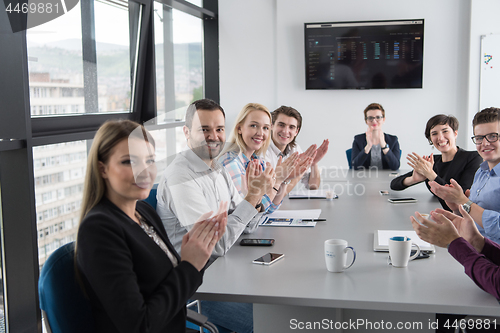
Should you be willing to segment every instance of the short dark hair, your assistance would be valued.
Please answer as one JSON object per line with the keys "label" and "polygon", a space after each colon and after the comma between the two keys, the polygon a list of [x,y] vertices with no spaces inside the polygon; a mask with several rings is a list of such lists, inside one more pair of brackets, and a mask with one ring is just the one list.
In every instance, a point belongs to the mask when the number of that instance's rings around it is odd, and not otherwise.
{"label": "short dark hair", "polygon": [[476,125],[488,123],[497,122],[500,120],[499,118],[500,108],[493,107],[489,107],[489,108],[484,109],[476,113],[472,121],[473,129],[473,131]]}
{"label": "short dark hair", "polygon": [[367,119],[367,112],[371,110],[379,110],[381,111],[384,118],[385,118],[385,111],[381,104],[377,103],[370,103],[364,110],[364,116],[366,121]]}
{"label": "short dark hair", "polygon": [[433,144],[430,137],[430,133],[432,128],[438,125],[449,125],[450,128],[454,131],[458,131],[459,125],[459,121],[454,116],[450,115],[438,114],[438,115],[431,117],[428,121],[426,125],[425,132],[425,136],[428,140],[431,145]]}
{"label": "short dark hair", "polygon": [[187,110],[186,113],[186,117],[185,124],[190,130],[191,128],[194,115],[197,110],[204,110],[213,111],[220,110],[225,118],[225,113],[223,109],[219,104],[214,101],[210,99],[202,99],[195,101],[189,105]]}
{"label": "short dark hair", "polygon": [[[302,117],[299,111],[289,106],[285,106],[283,105],[272,112],[271,111],[272,119],[272,124],[274,125],[279,115],[282,114],[286,116],[295,118],[297,121],[297,125],[298,129],[297,136],[302,126]],[[293,148],[296,146],[296,135],[294,138],[289,144],[290,147]]]}

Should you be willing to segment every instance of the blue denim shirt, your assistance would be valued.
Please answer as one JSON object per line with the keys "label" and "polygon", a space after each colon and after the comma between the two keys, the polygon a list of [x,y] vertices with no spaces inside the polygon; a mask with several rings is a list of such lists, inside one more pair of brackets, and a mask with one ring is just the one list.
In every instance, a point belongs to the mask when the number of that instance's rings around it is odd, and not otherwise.
{"label": "blue denim shirt", "polygon": [[473,183],[470,190],[470,199],[485,210],[482,215],[482,221],[483,227],[477,226],[482,235],[497,243],[500,243],[500,164],[497,165],[490,171],[487,162],[483,162],[475,175]]}

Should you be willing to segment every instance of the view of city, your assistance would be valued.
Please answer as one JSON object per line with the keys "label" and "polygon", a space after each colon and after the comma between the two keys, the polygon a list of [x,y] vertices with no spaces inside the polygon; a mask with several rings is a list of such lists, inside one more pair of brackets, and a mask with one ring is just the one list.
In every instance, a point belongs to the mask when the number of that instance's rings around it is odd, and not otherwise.
{"label": "view of city", "polygon": [[[131,80],[130,49],[128,44],[114,44],[106,41],[104,34],[100,34],[99,23],[103,14],[98,12],[111,11],[123,20],[117,20],[121,25],[120,34],[128,36],[128,16],[126,8],[118,8],[103,2],[96,2],[96,55],[97,63],[94,67],[85,65],[82,55],[82,49],[80,9],[77,7],[66,15],[74,15],[72,20],[66,20],[62,26],[57,24],[58,19],[45,24],[28,32],[28,50],[30,89],[30,104],[32,117],[52,116],[62,114],[75,114],[105,112],[130,112],[131,94]],[[53,251],[64,244],[75,240],[77,231],[86,165],[88,141],[77,141],[37,147],[33,149],[38,237],[40,268]],[[174,44],[174,63],[175,107],[180,110],[175,113],[175,120],[182,120],[184,116],[182,107],[203,96],[202,42]],[[157,70],[157,103],[159,112],[165,111],[163,43],[156,43]],[[84,72],[96,67],[97,75],[97,109],[89,109],[85,103],[85,93],[89,88],[84,85]],[[152,132],[157,142],[157,154],[163,168],[167,156],[165,141],[167,129]],[[177,148],[183,140],[182,130],[174,128],[173,132]],[[69,38],[59,40],[44,39],[44,34],[52,37],[55,33]],[[68,36],[64,29],[73,31],[73,36]],[[116,40],[129,40],[117,37]],[[98,37],[103,36],[102,41]]]}

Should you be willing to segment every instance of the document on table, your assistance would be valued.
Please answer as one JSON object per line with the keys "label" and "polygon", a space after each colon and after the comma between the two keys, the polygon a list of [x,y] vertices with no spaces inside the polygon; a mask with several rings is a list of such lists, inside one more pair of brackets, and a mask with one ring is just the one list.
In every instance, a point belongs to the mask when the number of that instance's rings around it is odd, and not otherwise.
{"label": "document on table", "polygon": [[380,251],[387,252],[389,249],[389,239],[396,236],[406,236],[411,239],[411,241],[415,243],[419,246],[421,250],[426,252],[435,253],[435,249],[434,245],[424,241],[419,238],[414,230],[377,230],[374,234],[374,251]]}
{"label": "document on table", "polygon": [[321,213],[321,209],[311,209],[309,210],[279,210],[267,215],[263,215],[260,221],[259,220],[259,225],[268,226],[315,226],[316,222],[312,221],[302,221],[305,220],[311,220],[318,219]]}
{"label": "document on table", "polygon": [[[292,199],[326,199],[326,191],[322,190],[308,190],[303,189],[299,190],[295,190],[290,192],[289,194],[289,198]],[[334,194],[333,199],[339,198],[338,197],[338,196]]]}
{"label": "document on table", "polygon": [[276,226],[281,227],[285,226],[290,227],[313,227],[315,226],[317,222],[302,220],[303,219],[285,218],[274,218],[266,217],[263,222],[261,222],[260,226]]}

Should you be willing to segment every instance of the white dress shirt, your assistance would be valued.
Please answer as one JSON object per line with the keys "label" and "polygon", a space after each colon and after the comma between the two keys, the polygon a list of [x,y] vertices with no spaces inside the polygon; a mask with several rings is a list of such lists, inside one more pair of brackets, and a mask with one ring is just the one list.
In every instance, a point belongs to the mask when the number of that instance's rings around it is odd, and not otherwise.
{"label": "white dress shirt", "polygon": [[[265,161],[271,163],[272,168],[275,168],[278,162],[279,157],[283,155],[282,161],[286,160],[290,156],[297,151],[300,155],[303,152],[299,145],[295,143],[295,147],[291,148],[288,146],[289,149],[285,149],[286,154],[282,153],[280,149],[274,144],[273,140],[271,140],[270,144],[266,152],[265,157]],[[305,173],[302,178],[300,182],[305,188],[309,188],[309,180],[311,169],[309,168]]]}
{"label": "white dress shirt", "polygon": [[157,211],[164,225],[170,241],[178,252],[181,253],[182,238],[192,227],[202,214],[212,211],[215,215],[221,201],[229,202],[228,213],[228,221],[225,234],[216,245],[212,254],[212,259],[224,255],[237,240],[243,232],[251,232],[256,229],[261,215],[248,201],[244,200],[238,192],[225,168],[214,159],[212,169],[190,149],[180,152],[163,173],[157,192]]}

